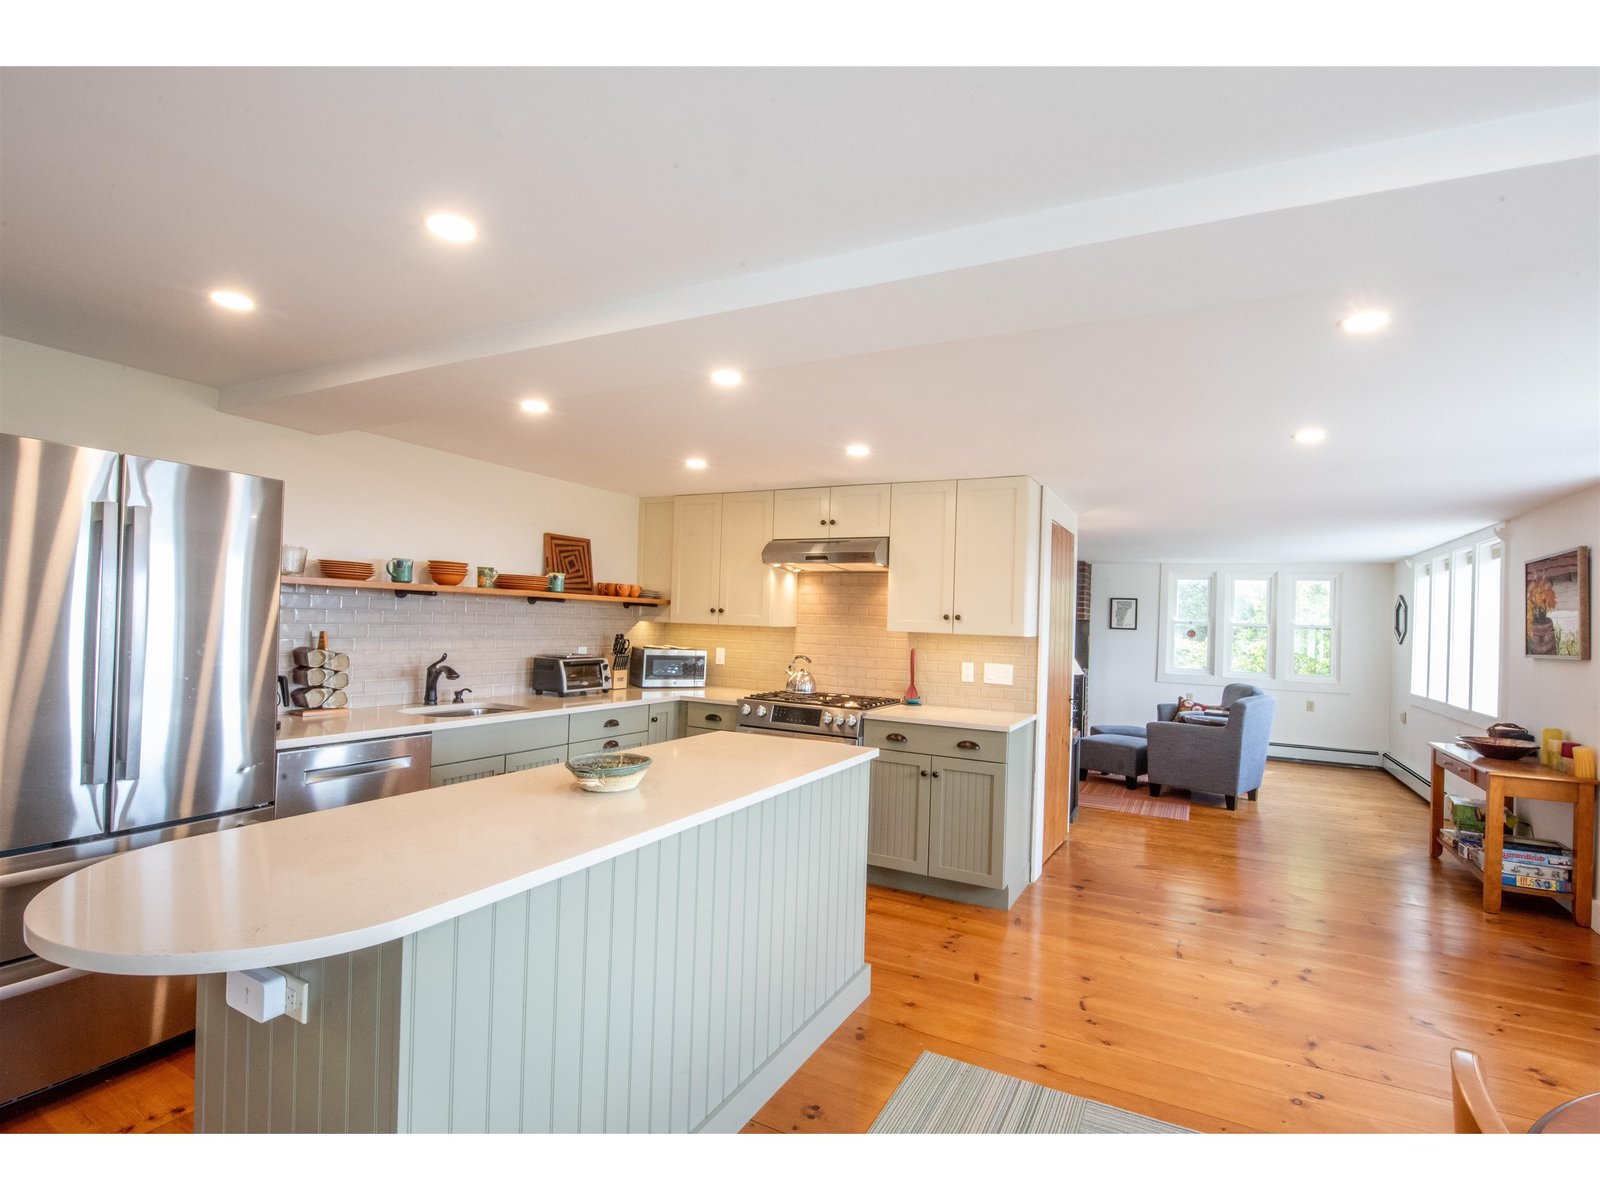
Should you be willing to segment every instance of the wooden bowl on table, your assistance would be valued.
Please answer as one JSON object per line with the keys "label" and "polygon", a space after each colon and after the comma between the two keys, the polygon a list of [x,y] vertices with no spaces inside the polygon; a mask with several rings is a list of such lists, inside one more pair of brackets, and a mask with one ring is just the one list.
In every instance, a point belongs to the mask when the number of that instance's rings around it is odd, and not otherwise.
{"label": "wooden bowl on table", "polygon": [[1457,742],[1489,758],[1510,761],[1520,759],[1538,752],[1539,744],[1516,738],[1457,736]]}

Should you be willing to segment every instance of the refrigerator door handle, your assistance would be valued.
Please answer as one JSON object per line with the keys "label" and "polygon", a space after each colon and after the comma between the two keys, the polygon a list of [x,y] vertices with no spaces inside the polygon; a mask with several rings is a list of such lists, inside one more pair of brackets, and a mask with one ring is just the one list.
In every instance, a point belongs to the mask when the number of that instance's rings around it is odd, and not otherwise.
{"label": "refrigerator door handle", "polygon": [[108,777],[106,748],[110,743],[112,730],[116,604],[117,504],[114,500],[91,503],[89,553],[92,575],[87,582],[84,663],[84,731],[80,784],[104,784]]}
{"label": "refrigerator door handle", "polygon": [[147,638],[147,619],[149,584],[150,514],[147,506],[130,504],[124,509],[122,578],[121,635],[124,662],[119,687],[122,718],[119,725],[116,758],[116,778],[122,781],[139,779]]}

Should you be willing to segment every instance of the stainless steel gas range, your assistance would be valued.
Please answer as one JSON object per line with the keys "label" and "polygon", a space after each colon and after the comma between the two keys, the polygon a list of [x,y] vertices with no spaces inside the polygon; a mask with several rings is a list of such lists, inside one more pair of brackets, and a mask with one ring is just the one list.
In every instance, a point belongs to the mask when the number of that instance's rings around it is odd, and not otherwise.
{"label": "stainless steel gas range", "polygon": [[746,696],[739,704],[738,726],[741,730],[780,736],[840,740],[861,744],[863,735],[862,716],[864,712],[900,703],[892,698],[829,693],[806,693],[787,691],[775,691]]}

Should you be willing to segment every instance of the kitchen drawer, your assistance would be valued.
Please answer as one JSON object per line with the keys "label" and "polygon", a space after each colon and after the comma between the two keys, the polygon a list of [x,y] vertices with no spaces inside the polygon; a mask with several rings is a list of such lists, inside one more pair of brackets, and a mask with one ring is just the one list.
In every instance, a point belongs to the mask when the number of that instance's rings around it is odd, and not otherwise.
{"label": "kitchen drawer", "polygon": [[882,749],[992,762],[1005,762],[1007,757],[1007,734],[1003,731],[981,731],[962,728],[878,720],[869,718],[865,727],[864,744]]}
{"label": "kitchen drawer", "polygon": [[501,775],[505,772],[505,756],[493,755],[442,765],[432,766],[430,774],[430,787],[440,787],[475,779]]}
{"label": "kitchen drawer", "polygon": [[634,705],[627,707],[607,709],[595,712],[580,712],[571,714],[568,741],[574,743],[646,732],[648,725],[648,705]]}
{"label": "kitchen drawer", "polygon": [[649,737],[644,731],[636,733],[624,734],[573,743],[566,748],[568,759],[584,754],[636,749],[646,746]]}
{"label": "kitchen drawer", "polygon": [[737,729],[737,707],[730,705],[721,705],[698,701],[686,701],[684,728],[686,732],[709,732]]}
{"label": "kitchen drawer", "polygon": [[567,749],[565,745],[529,750],[507,755],[505,761],[506,774],[560,763],[565,760]]}
{"label": "kitchen drawer", "polygon": [[501,755],[562,745],[570,740],[567,715],[563,714],[525,720],[497,722],[467,727],[434,727],[431,732],[433,744],[432,761],[435,765],[458,762],[490,755]]}

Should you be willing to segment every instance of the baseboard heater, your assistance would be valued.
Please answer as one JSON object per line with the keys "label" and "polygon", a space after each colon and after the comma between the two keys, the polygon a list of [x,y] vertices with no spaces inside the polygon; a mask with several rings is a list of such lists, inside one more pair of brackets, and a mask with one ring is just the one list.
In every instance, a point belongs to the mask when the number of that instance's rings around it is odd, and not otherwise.
{"label": "baseboard heater", "polygon": [[1431,782],[1407,765],[1386,752],[1382,756],[1384,770],[1399,781],[1412,789],[1420,796],[1431,801]]}
{"label": "baseboard heater", "polygon": [[1316,764],[1349,766],[1375,770],[1383,768],[1382,755],[1379,751],[1328,747],[1301,744],[1273,742],[1269,744],[1268,756],[1271,760]]}

